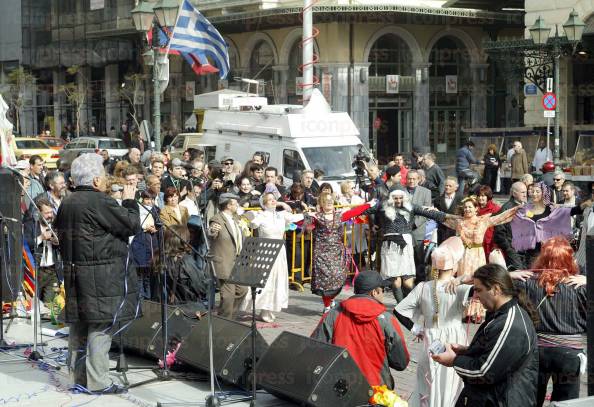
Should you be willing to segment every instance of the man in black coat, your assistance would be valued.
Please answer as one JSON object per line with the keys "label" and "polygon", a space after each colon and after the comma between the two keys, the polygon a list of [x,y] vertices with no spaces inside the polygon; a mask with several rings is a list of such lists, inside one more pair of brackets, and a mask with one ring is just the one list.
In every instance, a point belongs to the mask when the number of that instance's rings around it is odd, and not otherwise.
{"label": "man in black coat", "polygon": [[69,366],[74,377],[74,383],[85,387],[90,391],[100,393],[118,393],[124,390],[113,384],[109,376],[109,353],[112,333],[118,329],[120,323],[134,319],[137,313],[138,288],[136,272],[128,258],[128,238],[140,232],[139,208],[133,199],[136,191],[132,185],[125,185],[122,196],[122,206],[104,192],[106,188],[106,180],[101,155],[88,153],[82,155],[73,161],[71,171],[75,191],[62,202],[55,221],[64,267],[64,281],[66,293],[65,318],[70,327],[69,346]]}
{"label": "man in black coat", "polygon": [[[435,207],[439,210],[448,214],[456,214],[461,202],[462,197],[458,194],[456,192],[458,188],[458,183],[456,177],[447,177],[444,184],[444,194],[438,197],[435,203]],[[456,231],[440,223],[438,226],[438,244],[440,244],[448,238],[456,235]]]}
{"label": "man in black coat", "polygon": [[[530,266],[525,264],[522,258],[512,246],[512,234],[511,223],[506,223],[506,224],[495,226],[493,240],[505,256],[507,268],[511,271],[516,270],[520,270]],[[512,185],[510,199],[503,205],[498,213],[499,214],[516,206],[526,203],[527,199],[527,190],[526,185],[522,182],[517,182]]]}

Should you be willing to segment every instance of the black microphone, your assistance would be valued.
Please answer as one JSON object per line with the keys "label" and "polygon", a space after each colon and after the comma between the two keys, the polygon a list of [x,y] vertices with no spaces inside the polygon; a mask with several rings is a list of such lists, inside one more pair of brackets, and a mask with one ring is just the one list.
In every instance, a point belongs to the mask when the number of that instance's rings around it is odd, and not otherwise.
{"label": "black microphone", "polygon": [[0,214],[0,221],[9,221],[15,223],[19,223],[21,222],[17,219],[9,217],[6,217]]}

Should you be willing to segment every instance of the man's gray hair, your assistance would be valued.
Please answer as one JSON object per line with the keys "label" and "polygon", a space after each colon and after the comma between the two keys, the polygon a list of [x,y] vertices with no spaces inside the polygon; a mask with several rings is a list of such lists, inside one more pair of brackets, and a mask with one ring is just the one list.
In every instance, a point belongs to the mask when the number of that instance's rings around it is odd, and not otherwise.
{"label": "man's gray hair", "polygon": [[95,153],[85,153],[76,158],[72,163],[71,170],[71,177],[75,187],[82,186],[93,186],[93,178],[105,176],[105,173],[103,165],[103,158],[99,155]]}

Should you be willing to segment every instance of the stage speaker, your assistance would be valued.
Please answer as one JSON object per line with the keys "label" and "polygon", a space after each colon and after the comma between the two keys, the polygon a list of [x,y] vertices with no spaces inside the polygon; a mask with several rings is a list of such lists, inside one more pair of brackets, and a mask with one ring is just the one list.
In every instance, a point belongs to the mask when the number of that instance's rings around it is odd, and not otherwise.
{"label": "stage speaker", "polygon": [[367,405],[369,399],[373,394],[371,387],[346,349],[330,344],[288,332],[283,332],[270,346],[268,350],[260,360],[256,368],[257,380],[259,386],[278,397],[292,401],[304,406],[326,407],[331,406],[336,407],[340,406],[349,407]]}
{"label": "stage speaker", "polygon": [[[252,352],[252,343],[251,328],[241,323],[213,315],[213,349],[215,374],[222,380],[246,389],[251,388]],[[208,318],[204,317],[198,324],[193,327],[189,335],[183,342],[176,356],[177,359],[196,369],[207,372],[210,370],[209,357],[208,326]],[[268,344],[258,331],[256,337],[256,362],[260,359],[268,348]]]}
{"label": "stage speaker", "polygon": [[20,208],[21,194],[21,189],[17,181],[22,182],[22,178],[4,168],[0,168],[0,216],[4,216],[3,223],[3,230],[0,231],[0,237],[2,241],[0,245],[0,278],[2,278],[2,299],[7,302],[15,301],[18,291],[22,291],[21,284],[23,279],[22,270],[23,257],[22,256],[23,239],[22,232],[22,217]]}
{"label": "stage speaker", "polygon": [[[142,314],[139,318],[131,322],[130,326],[121,333],[123,345],[125,350],[145,356],[157,359],[162,359],[163,351],[163,346],[161,334],[162,321],[161,316],[161,303],[144,300],[141,304]],[[168,305],[168,313],[167,317],[168,327],[168,349],[170,349],[177,343],[182,341],[190,332],[192,326],[199,321],[193,313],[189,313],[184,307],[173,305]],[[112,342],[112,347],[117,347],[118,343],[117,339]]]}

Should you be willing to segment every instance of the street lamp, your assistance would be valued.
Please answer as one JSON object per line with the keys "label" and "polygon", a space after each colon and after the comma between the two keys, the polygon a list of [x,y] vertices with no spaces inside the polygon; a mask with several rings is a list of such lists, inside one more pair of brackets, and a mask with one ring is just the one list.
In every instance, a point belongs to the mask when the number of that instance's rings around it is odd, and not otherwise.
{"label": "street lamp", "polygon": [[538,45],[546,45],[550,35],[551,28],[545,26],[544,20],[539,16],[532,27],[529,29],[533,42]]}
{"label": "street lamp", "polygon": [[[563,26],[565,36],[560,36],[557,25],[555,25],[555,33],[551,37],[551,28],[546,25],[544,20],[540,15],[529,29],[531,39],[526,39],[507,41],[485,41],[484,46],[485,50],[514,70],[521,66],[524,78],[533,83],[544,93],[546,89],[546,81],[553,73],[554,79],[555,93],[558,101],[560,94],[559,63],[560,58],[565,55],[572,55],[581,39],[586,25],[581,21],[577,12],[573,10],[570,14],[568,20]],[[555,133],[554,160],[558,165],[560,157],[559,102],[556,104],[554,121]],[[551,64],[554,68],[551,73]]]}
{"label": "street lamp", "polygon": [[[174,26],[179,6],[179,0],[161,0],[156,3],[150,3],[146,1],[140,1],[136,7],[131,12],[135,28],[140,32],[145,33],[150,30],[159,29],[160,26]],[[149,46],[149,50],[142,54],[145,65],[153,67],[154,114],[153,112],[154,122],[154,135],[155,149],[160,152],[161,143],[160,130],[161,126],[160,99],[160,90],[159,85],[160,71],[162,64],[162,58],[159,58],[159,51],[158,40],[159,34],[157,31],[153,37],[153,41]]]}

